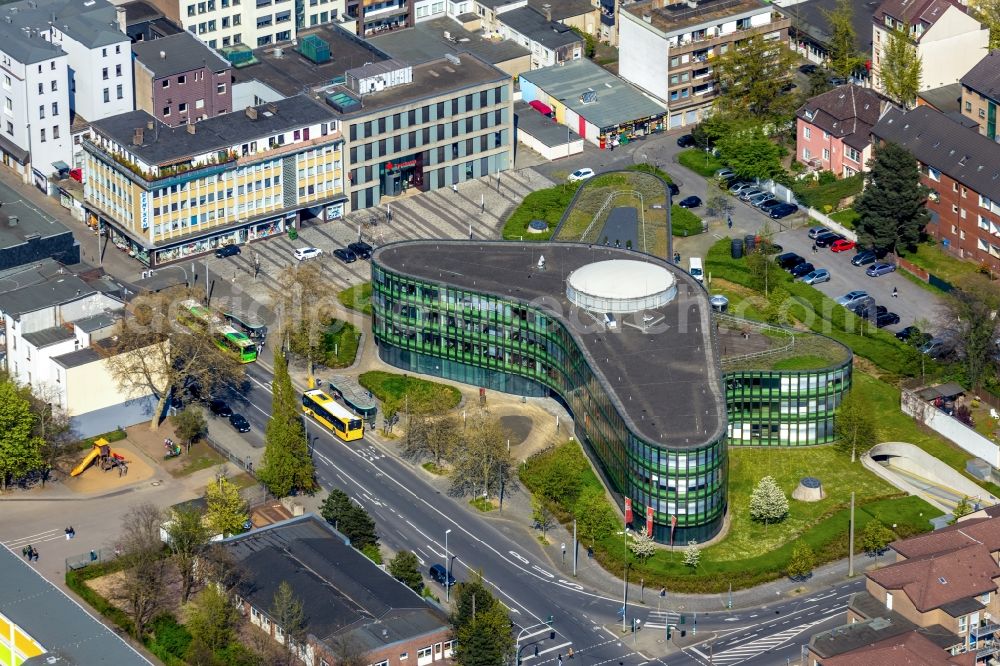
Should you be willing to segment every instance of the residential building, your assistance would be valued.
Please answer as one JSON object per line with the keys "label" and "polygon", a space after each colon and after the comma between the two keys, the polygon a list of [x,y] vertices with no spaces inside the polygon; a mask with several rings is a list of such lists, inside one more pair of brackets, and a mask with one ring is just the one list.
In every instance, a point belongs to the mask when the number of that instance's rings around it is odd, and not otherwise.
{"label": "residential building", "polygon": [[667,104],[670,128],[693,125],[710,113],[712,104],[718,92],[712,69],[712,59],[723,54],[737,42],[756,34],[787,45],[790,21],[764,0],[693,0],[687,3],[665,4],[665,0],[645,0],[623,6],[618,15],[619,45],[619,72],[623,78]]}
{"label": "residential building", "polygon": [[599,30],[599,8],[588,0],[475,0],[472,11],[477,15],[486,34],[492,34],[501,32],[502,15],[520,9],[529,8],[548,22],[556,22],[571,28],[576,28],[588,34],[597,35]]}
{"label": "residential building", "polygon": [[984,57],[961,78],[960,83],[961,113],[977,123],[980,133],[992,140],[999,141],[997,130],[997,107],[1000,102],[1000,50],[994,50]]}
{"label": "residential building", "polygon": [[357,21],[357,35],[370,36],[379,34],[389,31],[413,26],[415,21],[414,0],[346,0],[345,16]]}
{"label": "residential building", "polygon": [[871,89],[848,83],[810,99],[796,111],[796,159],[816,170],[829,171],[839,176],[848,177],[867,170],[867,164],[872,155],[871,144],[871,129],[878,120],[888,100]]}
{"label": "residential building", "polygon": [[567,127],[591,143],[603,149],[612,148],[624,142],[666,129],[666,111],[661,105],[629,84],[588,59],[582,59],[563,65],[524,72],[519,79],[523,100]]}
{"label": "residential building", "polygon": [[532,69],[557,65],[582,58],[584,54],[584,39],[566,25],[550,20],[530,7],[521,7],[500,14],[497,18],[498,33],[502,38],[513,41],[530,50],[531,54]]}
{"label": "residential building", "polygon": [[49,259],[53,259],[67,265],[77,264],[80,260],[80,247],[69,228],[57,221],[42,214],[33,206],[27,202],[12,188],[0,182],[0,201],[4,202],[0,210],[0,272]]}
{"label": "residential building", "polygon": [[125,21],[126,31],[132,42],[149,41],[184,32],[182,28],[165,17],[160,10],[144,0],[132,0],[118,5],[125,10]]}
{"label": "residential building", "polygon": [[0,548],[0,586],[5,592],[0,598],[0,662],[5,666],[19,666],[23,664],[112,664],[119,666],[152,666],[150,662],[126,642],[121,635],[85,609],[81,604],[44,578],[41,572],[12,548]]}
{"label": "residential building", "polygon": [[252,48],[272,46],[297,39],[299,31],[307,27],[335,21],[345,13],[344,0],[230,0],[148,0],[167,17],[215,50],[242,45]]}
{"label": "residential building", "polygon": [[[942,248],[959,258],[974,262],[994,271],[1000,270],[1000,146],[986,136],[925,104],[907,112],[890,107],[871,131],[876,141],[889,141],[901,145],[913,154],[921,170],[921,182],[931,190],[927,204],[931,219],[924,230],[939,242]],[[971,124],[969,119],[958,116]]]}
{"label": "residential building", "polygon": [[176,128],[169,127],[140,110],[93,123],[93,139],[85,141],[88,177],[84,189],[88,218],[104,229],[113,243],[151,267],[209,252],[224,244],[241,243],[266,238],[311,219],[329,220],[342,216],[346,199],[342,139],[333,110],[305,94]]}
{"label": "residential building", "polygon": [[[832,38],[829,21],[826,16],[837,8],[838,0],[779,0],[775,3],[782,13],[790,19],[789,44],[794,51],[811,62],[821,64],[828,62],[830,45]],[[855,49],[859,55],[871,53],[871,19],[882,0],[856,0],[850,4],[853,10],[852,23],[855,34]]]}
{"label": "residential building", "polygon": [[956,115],[960,113],[962,96],[961,92],[962,88],[960,83],[953,83],[947,85],[922,91],[917,94],[916,105],[928,105],[941,112],[950,115]]}
{"label": "residential building", "polygon": [[182,32],[174,35],[134,44],[132,48],[135,55],[135,106],[172,127],[195,122],[232,111],[231,64],[189,33]]}
{"label": "residential building", "polygon": [[255,625],[281,644],[288,640],[271,615],[275,593],[280,585],[287,584],[302,604],[305,621],[303,643],[292,645],[292,650],[307,664],[340,664],[338,645],[352,645],[364,653],[366,662],[388,666],[426,665],[450,662],[453,648],[452,630],[447,615],[440,606],[423,598],[352,547],[348,539],[315,514],[307,514],[224,539],[220,542],[242,573],[235,591],[240,611]]}
{"label": "residential building", "polygon": [[881,73],[881,67],[890,34],[906,28],[910,33],[905,36],[914,49],[922,64],[919,90],[926,90],[958,82],[981,58],[988,48],[989,29],[968,13],[966,6],[957,0],[884,0],[872,17],[872,63],[871,72],[873,86],[882,93],[885,88]]}

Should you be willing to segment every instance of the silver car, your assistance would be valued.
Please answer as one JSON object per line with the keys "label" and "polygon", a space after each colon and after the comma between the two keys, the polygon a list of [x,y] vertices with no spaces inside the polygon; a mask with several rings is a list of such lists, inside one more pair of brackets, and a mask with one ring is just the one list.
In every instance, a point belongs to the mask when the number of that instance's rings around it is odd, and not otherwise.
{"label": "silver car", "polygon": [[729,188],[729,193],[739,196],[738,195],[747,190],[756,189],[756,185],[752,183],[742,182],[744,183],[738,183]]}
{"label": "silver car", "polygon": [[743,191],[738,195],[741,200],[745,201],[749,201],[753,197],[765,193],[759,189],[755,188],[751,188]]}
{"label": "silver car", "polygon": [[774,199],[773,194],[768,192],[764,192],[764,193],[756,195],[748,199],[748,203],[755,207],[759,207],[763,204],[773,199]]}

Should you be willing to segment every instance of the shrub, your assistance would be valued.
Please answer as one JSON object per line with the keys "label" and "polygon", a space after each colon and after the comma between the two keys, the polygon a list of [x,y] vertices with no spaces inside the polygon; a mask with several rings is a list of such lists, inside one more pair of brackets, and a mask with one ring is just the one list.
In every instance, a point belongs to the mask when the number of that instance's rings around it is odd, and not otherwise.
{"label": "shrub", "polygon": [[400,374],[381,371],[370,371],[359,375],[358,382],[382,402],[393,402],[405,407],[405,397],[417,404],[433,406],[434,411],[443,412],[455,407],[461,402],[461,392],[453,386]]}
{"label": "shrub", "polygon": [[692,148],[682,151],[677,155],[677,159],[680,164],[697,173],[707,178],[713,177],[716,171],[726,166],[721,161],[710,153],[697,148]]}
{"label": "shrub", "polygon": [[797,201],[801,204],[816,209],[822,209],[826,206],[830,206],[832,211],[838,208],[841,201],[848,197],[856,195],[861,192],[864,182],[863,173],[853,176],[830,181],[827,176],[825,183],[823,176],[817,181],[809,180],[805,181],[795,180],[790,184]]}
{"label": "shrub", "polygon": [[671,208],[672,235],[685,237],[699,234],[703,232],[702,220],[695,214],[686,208],[682,208],[675,204]]}
{"label": "shrub", "polygon": [[152,636],[145,642],[151,652],[168,664],[172,662],[183,658],[192,640],[192,636],[185,626],[179,624],[174,616],[169,614],[163,614],[154,619],[151,625]]}
{"label": "shrub", "polygon": [[[520,206],[514,211],[504,224],[502,235],[503,240],[548,240],[551,236],[568,206],[582,183],[563,183],[553,187],[537,191],[527,195]],[[527,229],[528,225],[533,219],[541,219],[549,223],[549,230],[541,233],[528,233]]]}

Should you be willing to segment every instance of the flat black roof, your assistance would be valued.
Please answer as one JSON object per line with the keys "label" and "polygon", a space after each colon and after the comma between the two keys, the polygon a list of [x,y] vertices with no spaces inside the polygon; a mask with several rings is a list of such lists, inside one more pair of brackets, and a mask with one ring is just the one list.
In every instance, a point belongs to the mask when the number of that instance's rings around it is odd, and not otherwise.
{"label": "flat black roof", "polygon": [[157,78],[181,74],[205,67],[214,72],[223,72],[231,68],[231,64],[203,42],[186,31],[149,41],[143,41],[132,45],[132,50],[136,60],[149,70]]}
{"label": "flat black roof", "polygon": [[514,102],[514,109],[516,128],[517,132],[524,132],[549,147],[561,146],[567,143],[580,139],[579,135],[571,130],[566,126],[544,115],[523,101]]}
{"label": "flat black roof", "polygon": [[[708,293],[688,272],[655,257],[623,249],[570,243],[535,243],[488,241],[434,241],[399,242],[376,250],[372,260],[394,272],[429,282],[457,287],[527,303],[558,318],[577,341],[594,373],[601,377],[609,395],[633,431],[653,443],[674,448],[693,448],[721,438],[727,423],[720,368]],[[572,305],[566,297],[566,278],[571,272],[587,264],[615,259],[642,261],[665,267],[676,280],[677,296],[662,308],[644,310],[634,315],[618,315],[615,330],[605,328],[602,313],[591,314]],[[642,332],[642,316],[651,315],[661,332]],[[538,261],[544,255],[545,269],[539,270]]]}
{"label": "flat black roof", "polygon": [[481,59],[494,65],[530,55],[530,50],[511,40],[495,40],[487,38],[480,32],[470,32],[452,18],[443,17],[417,23],[413,28],[391,31],[369,38],[368,42],[398,59],[414,64],[442,58],[448,53],[455,54],[466,52],[472,53]]}

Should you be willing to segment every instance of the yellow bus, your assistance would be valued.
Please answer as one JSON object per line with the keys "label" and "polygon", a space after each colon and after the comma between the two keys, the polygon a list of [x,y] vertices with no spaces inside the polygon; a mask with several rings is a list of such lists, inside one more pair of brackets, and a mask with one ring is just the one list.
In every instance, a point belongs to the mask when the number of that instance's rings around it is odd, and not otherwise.
{"label": "yellow bus", "polygon": [[363,420],[349,411],[334,400],[320,389],[313,389],[305,392],[302,397],[303,411],[314,418],[329,429],[342,440],[351,441],[363,438],[364,432]]}

